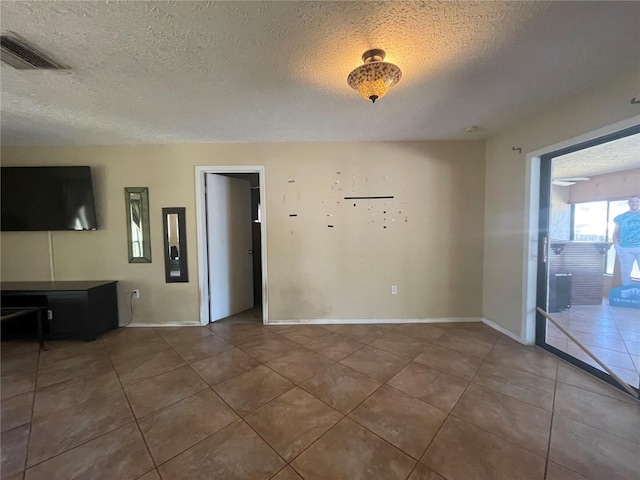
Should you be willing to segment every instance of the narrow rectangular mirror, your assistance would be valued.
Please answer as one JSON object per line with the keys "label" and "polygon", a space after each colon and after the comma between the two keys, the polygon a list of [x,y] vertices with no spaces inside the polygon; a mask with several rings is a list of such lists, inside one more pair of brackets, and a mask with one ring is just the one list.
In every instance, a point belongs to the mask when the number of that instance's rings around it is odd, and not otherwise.
{"label": "narrow rectangular mirror", "polygon": [[162,208],[163,221],[164,243],[165,271],[166,283],[183,282],[188,282],[187,253],[185,211],[184,207],[177,208]]}
{"label": "narrow rectangular mirror", "polygon": [[151,250],[150,235],[149,212],[149,195],[147,187],[125,187],[125,199],[127,222],[127,235],[129,263],[151,263]]}

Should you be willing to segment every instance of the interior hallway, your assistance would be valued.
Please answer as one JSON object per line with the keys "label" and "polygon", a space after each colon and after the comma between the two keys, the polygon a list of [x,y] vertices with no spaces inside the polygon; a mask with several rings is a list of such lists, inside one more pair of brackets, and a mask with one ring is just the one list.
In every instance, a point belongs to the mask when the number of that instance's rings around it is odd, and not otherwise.
{"label": "interior hallway", "polygon": [[120,328],[91,343],[48,342],[49,351],[40,352],[35,342],[2,342],[2,478],[7,480],[134,479],[261,479],[502,480],[570,480],[635,479],[640,468],[640,407],[628,396],[535,347],[524,347],[482,324],[263,326],[259,323],[221,322],[206,327],[154,328]]}

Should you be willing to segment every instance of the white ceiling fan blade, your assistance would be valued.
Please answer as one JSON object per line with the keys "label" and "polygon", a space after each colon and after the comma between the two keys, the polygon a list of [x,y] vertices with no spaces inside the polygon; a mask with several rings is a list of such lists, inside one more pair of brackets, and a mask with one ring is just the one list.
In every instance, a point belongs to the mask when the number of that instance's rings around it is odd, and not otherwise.
{"label": "white ceiling fan blade", "polygon": [[567,177],[565,178],[559,178],[555,179],[555,181],[568,182],[574,182],[587,181],[591,180],[587,177]]}
{"label": "white ceiling fan blade", "polygon": [[561,180],[553,180],[552,183],[553,185],[560,186],[570,186],[575,184],[577,182],[573,182]]}

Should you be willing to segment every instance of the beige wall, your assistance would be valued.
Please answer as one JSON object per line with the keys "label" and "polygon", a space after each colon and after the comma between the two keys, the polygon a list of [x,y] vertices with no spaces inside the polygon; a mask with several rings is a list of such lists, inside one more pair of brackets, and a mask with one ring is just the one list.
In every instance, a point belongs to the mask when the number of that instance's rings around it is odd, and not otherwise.
{"label": "beige wall", "polygon": [[570,203],[575,203],[604,200],[623,200],[633,195],[638,195],[640,192],[640,167],[635,169],[594,176],[587,182],[580,182],[570,187]]}
{"label": "beige wall", "polygon": [[[56,280],[118,279],[121,323],[128,321],[129,292],[136,287],[142,292],[134,306],[136,323],[198,323],[199,305],[194,165],[265,165],[270,320],[329,318],[352,319],[479,317],[482,312],[482,277],[484,200],[484,142],[373,142],[369,143],[279,144],[219,144],[132,146],[53,147],[7,147],[2,149],[2,165],[92,165],[100,230],[93,232],[52,232],[54,271]],[[46,280],[50,279],[48,234],[44,232],[5,232],[1,234],[1,280]],[[153,264],[128,264],[123,187],[149,186]],[[186,207],[190,282],[185,284],[165,284],[164,275],[161,207]],[[353,196],[393,195],[394,199],[347,202],[342,197]],[[398,285],[398,295],[390,295],[390,285]]]}
{"label": "beige wall", "polygon": [[[527,313],[526,294],[529,285],[525,277],[525,265],[529,260],[526,247],[529,241],[528,181],[527,154],[594,131],[635,116],[640,122],[638,105],[630,105],[630,99],[638,95],[639,71],[635,69],[566,102],[560,104],[555,108],[492,138],[487,143],[486,162],[485,209],[485,231],[483,309],[483,316],[520,338],[524,338],[523,322]],[[514,152],[511,147],[522,147],[522,153]]]}

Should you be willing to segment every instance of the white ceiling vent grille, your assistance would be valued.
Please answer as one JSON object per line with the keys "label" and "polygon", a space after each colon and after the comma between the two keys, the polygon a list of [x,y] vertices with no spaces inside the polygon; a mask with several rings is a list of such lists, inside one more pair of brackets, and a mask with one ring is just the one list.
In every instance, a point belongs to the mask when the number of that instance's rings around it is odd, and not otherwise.
{"label": "white ceiling vent grille", "polygon": [[26,44],[25,41],[13,35],[6,35],[4,34],[0,36],[0,60],[8,64],[17,69],[24,70],[38,70],[42,69],[53,70],[63,70],[68,68],[58,63],[45,54]]}

